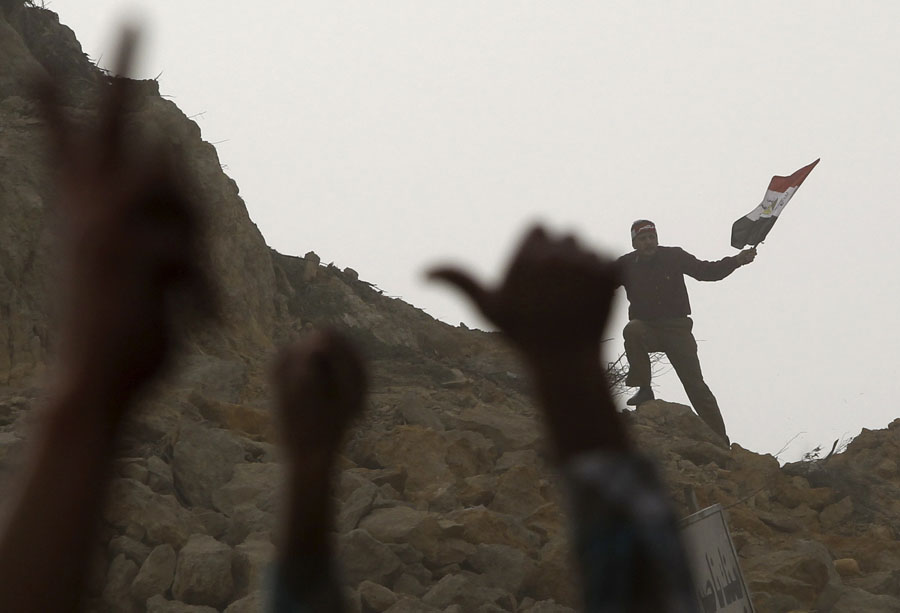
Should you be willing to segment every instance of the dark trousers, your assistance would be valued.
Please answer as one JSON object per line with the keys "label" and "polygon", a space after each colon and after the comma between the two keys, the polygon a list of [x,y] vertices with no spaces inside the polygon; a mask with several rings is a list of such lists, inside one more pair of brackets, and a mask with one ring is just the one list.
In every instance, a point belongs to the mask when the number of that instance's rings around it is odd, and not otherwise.
{"label": "dark trousers", "polygon": [[649,387],[651,380],[651,367],[649,354],[655,352],[664,352],[676,372],[695,411],[712,430],[723,437],[727,437],[724,423],[716,399],[704,381],[698,357],[696,341],[692,333],[693,322],[690,317],[681,317],[655,320],[631,320],[625,327],[623,332],[626,356],[629,363],[629,370],[625,384],[630,387]]}

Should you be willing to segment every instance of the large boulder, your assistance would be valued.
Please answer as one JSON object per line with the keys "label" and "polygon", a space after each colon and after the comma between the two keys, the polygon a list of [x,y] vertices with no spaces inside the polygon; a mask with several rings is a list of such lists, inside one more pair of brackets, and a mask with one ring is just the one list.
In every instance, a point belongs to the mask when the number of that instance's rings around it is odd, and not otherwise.
{"label": "large boulder", "polygon": [[213,507],[212,495],[232,479],[235,465],[244,462],[244,449],[235,439],[234,435],[222,429],[206,427],[192,423],[187,423],[182,426],[174,445],[172,466],[175,486],[182,497],[192,506]]}
{"label": "large boulder", "polygon": [[357,529],[338,537],[338,552],[342,565],[343,577],[348,585],[354,586],[365,580],[369,580],[382,585],[389,583],[391,578],[398,575],[404,565],[399,558],[389,546],[375,539],[366,531],[362,529]]}
{"label": "large boulder", "polygon": [[104,520],[124,533],[151,546],[168,543],[177,548],[187,541],[191,534],[202,531],[202,525],[188,510],[181,506],[174,496],[156,493],[147,486],[132,479],[115,479],[110,488],[109,503],[105,508],[103,514]]}
{"label": "large boulder", "polygon": [[269,534],[265,532],[257,532],[249,535],[245,541],[234,547],[231,564],[234,581],[234,596],[241,597],[264,588],[266,570],[271,567],[276,554],[276,549],[272,542]]}
{"label": "large boulder", "polygon": [[176,552],[170,544],[162,544],[153,549],[141,566],[131,585],[131,593],[138,601],[143,602],[155,595],[165,595],[171,586],[174,577],[176,562]]}
{"label": "large boulder", "polygon": [[193,535],[178,553],[172,590],[173,597],[188,604],[210,606],[221,610],[230,600],[233,593],[233,583],[231,563],[232,551],[230,547],[207,535]]}

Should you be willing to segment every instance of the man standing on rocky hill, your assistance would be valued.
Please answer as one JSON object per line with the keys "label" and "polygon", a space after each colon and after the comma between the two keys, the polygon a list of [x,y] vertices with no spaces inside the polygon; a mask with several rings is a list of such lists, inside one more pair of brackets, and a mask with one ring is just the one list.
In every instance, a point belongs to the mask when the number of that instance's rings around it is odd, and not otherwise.
{"label": "man standing on rocky hill", "polygon": [[738,268],[753,261],[756,256],[756,248],[743,250],[739,254],[711,262],[699,260],[679,247],[659,246],[656,226],[652,221],[640,219],[631,225],[632,244],[635,250],[619,258],[618,262],[629,303],[629,322],[623,330],[626,356],[630,365],[625,385],[640,388],[625,404],[638,406],[652,399],[650,352],[664,352],[678,375],[694,409],[707,425],[730,444],[716,399],[703,379],[695,339],[692,333],[693,324],[689,300],[684,280],[686,274],[700,281],[717,281],[725,278]]}

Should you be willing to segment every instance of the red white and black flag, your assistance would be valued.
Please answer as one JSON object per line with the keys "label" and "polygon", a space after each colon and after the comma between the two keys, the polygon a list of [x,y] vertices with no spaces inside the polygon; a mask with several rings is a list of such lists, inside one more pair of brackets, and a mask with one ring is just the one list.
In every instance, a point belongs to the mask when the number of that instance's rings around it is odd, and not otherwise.
{"label": "red white and black flag", "polygon": [[761,204],[748,214],[735,222],[732,227],[731,242],[732,246],[739,249],[747,245],[755,246],[764,240],[782,211],[796,191],[820,160],[818,159],[810,164],[798,170],[789,176],[773,176]]}

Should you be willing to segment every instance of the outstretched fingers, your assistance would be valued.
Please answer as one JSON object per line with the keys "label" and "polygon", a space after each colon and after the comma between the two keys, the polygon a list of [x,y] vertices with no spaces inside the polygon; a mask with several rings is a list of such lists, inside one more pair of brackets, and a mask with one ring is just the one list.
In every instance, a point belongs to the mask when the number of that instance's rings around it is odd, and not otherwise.
{"label": "outstretched fingers", "polygon": [[133,27],[125,27],[120,37],[113,74],[101,111],[100,142],[102,161],[107,163],[116,159],[122,152],[122,134],[124,122],[124,113],[127,106],[131,90],[128,78],[132,65],[139,36],[137,30]]}

